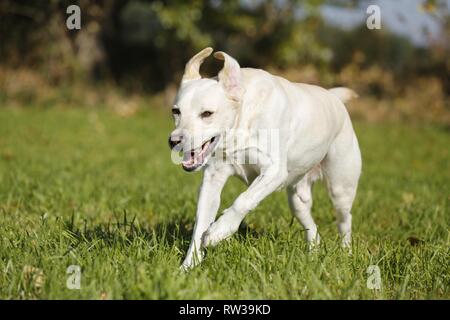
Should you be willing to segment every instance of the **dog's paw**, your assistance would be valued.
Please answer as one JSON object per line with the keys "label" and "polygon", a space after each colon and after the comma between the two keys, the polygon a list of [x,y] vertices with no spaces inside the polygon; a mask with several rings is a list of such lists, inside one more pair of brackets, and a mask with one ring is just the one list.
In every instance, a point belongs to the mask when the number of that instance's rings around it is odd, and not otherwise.
{"label": "dog's paw", "polygon": [[179,268],[180,271],[185,273],[191,270],[195,265],[191,263],[187,263],[183,262]]}
{"label": "dog's paw", "polygon": [[319,252],[320,244],[321,239],[319,233],[318,234],[316,230],[315,232],[314,232],[310,234],[307,233],[307,239],[306,240],[308,244],[308,250],[310,253],[314,253]]}
{"label": "dog's paw", "polygon": [[202,247],[207,248],[205,247],[213,246],[217,245],[217,244],[221,239],[221,237],[218,237],[217,232],[210,228],[206,231],[205,231],[202,237]]}
{"label": "dog's paw", "polygon": [[230,237],[239,228],[239,223],[234,223],[236,222],[231,218],[225,214],[209,227],[202,237],[202,247],[215,246],[221,241],[225,239]]}
{"label": "dog's paw", "polygon": [[199,265],[203,259],[205,257],[204,256],[203,252],[199,251],[196,255],[192,254],[188,254],[181,265],[180,268],[181,271],[186,272]]}

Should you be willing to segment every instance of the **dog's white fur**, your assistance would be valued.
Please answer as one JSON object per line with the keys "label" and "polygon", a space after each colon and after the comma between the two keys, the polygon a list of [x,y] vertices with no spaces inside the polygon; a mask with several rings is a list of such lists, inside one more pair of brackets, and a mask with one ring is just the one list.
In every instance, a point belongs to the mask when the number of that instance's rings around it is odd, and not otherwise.
{"label": "dog's white fur", "polygon": [[[201,136],[219,136],[226,129],[277,129],[279,133],[279,152],[273,153],[261,146],[255,146],[258,156],[257,164],[243,165],[215,161],[213,157],[204,160],[196,170],[204,168],[203,182],[200,189],[194,230],[191,244],[181,268],[188,269],[202,261],[202,248],[215,244],[235,233],[247,213],[258,205],[268,195],[282,187],[286,187],[290,207],[293,214],[305,228],[306,240],[312,245],[317,244],[320,239],[317,227],[311,215],[312,198],[311,187],[314,181],[323,176],[326,182],[329,194],[336,211],[337,225],[344,246],[351,246],[351,210],[361,170],[361,157],[357,139],[344,103],[357,95],[352,90],[345,88],[335,88],[328,90],[316,86],[292,82],[259,69],[241,68],[235,59],[223,52],[216,52],[213,56],[224,61],[224,66],[216,79],[201,78],[199,68],[204,59],[212,53],[212,48],[206,48],[193,57],[187,64],[184,76],[174,106],[179,111],[174,115],[176,127],[169,139],[175,139],[186,151],[189,144],[193,150],[201,149]],[[220,202],[221,192],[228,178],[236,174],[249,184],[248,189],[237,197],[233,204],[215,221]],[[250,130],[247,141],[250,146],[254,138]],[[203,111],[212,112],[209,117],[201,117]],[[234,154],[246,151],[233,149]]]}

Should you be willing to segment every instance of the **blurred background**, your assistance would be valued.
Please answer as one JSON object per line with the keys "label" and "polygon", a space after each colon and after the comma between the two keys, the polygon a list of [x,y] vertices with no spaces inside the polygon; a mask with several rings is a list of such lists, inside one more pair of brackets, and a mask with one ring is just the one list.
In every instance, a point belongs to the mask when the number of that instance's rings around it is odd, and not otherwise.
{"label": "blurred background", "polygon": [[[201,0],[193,1],[97,0],[0,0],[0,298],[5,299],[212,299],[449,299],[450,197],[450,0],[295,1],[279,0]],[[348,105],[363,157],[363,171],[353,212],[355,248],[351,259],[339,253],[334,214],[324,185],[314,188],[314,215],[324,243],[318,259],[310,259],[300,224],[294,222],[283,192],[273,193],[247,216],[237,238],[208,252],[209,259],[189,278],[179,274],[178,268],[189,245],[195,219],[200,174],[188,174],[171,162],[167,138],[173,127],[170,109],[187,60],[206,46],[232,54],[243,67],[263,68],[288,79],[327,87],[348,86],[361,95]],[[246,187],[237,179],[231,179],[221,196],[221,213]],[[70,290],[65,287],[68,265],[82,265],[82,290]],[[375,264],[381,266],[382,290],[367,290],[366,267]],[[368,30],[366,9],[374,3],[381,9],[381,29]],[[81,30],[67,30],[68,6],[74,4],[81,8]],[[223,65],[212,57],[201,66],[204,76],[215,76]]]}
{"label": "blurred background", "polygon": [[[39,1],[1,0],[0,8],[0,106],[24,106],[49,107],[55,105],[66,107],[107,107],[124,116],[132,115],[142,108],[156,108],[170,105],[174,96],[186,62],[197,51],[207,46],[227,52],[237,58],[241,66],[263,68],[294,81],[316,84],[326,87],[342,85],[352,87],[362,97],[350,106],[352,116],[370,121],[391,121],[426,122],[450,126],[449,96],[450,92],[450,0],[357,1],[321,0],[289,1],[231,0],[164,1],[122,0]],[[81,30],[68,30],[66,26],[66,7],[75,3],[81,7]],[[381,30],[370,30],[366,27],[367,7],[376,3],[381,9]],[[214,75],[221,68],[220,63],[210,58],[202,69],[205,75]]]}

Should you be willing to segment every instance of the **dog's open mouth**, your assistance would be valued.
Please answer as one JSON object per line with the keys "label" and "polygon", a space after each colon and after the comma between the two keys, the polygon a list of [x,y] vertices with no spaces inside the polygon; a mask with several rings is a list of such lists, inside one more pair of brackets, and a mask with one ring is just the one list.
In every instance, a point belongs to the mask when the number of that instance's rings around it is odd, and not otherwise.
{"label": "dog's open mouth", "polygon": [[210,139],[206,141],[202,144],[201,148],[193,149],[189,151],[184,152],[182,164],[183,169],[187,171],[193,171],[202,166],[206,163],[207,158],[214,150],[219,140],[219,136],[215,136]]}

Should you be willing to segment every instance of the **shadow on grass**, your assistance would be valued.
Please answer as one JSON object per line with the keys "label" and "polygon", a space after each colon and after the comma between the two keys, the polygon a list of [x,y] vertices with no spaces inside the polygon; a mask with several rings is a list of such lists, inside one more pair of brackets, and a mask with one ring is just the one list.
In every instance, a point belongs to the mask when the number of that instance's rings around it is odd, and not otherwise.
{"label": "shadow on grass", "polygon": [[[115,221],[90,226],[86,221],[81,226],[74,223],[73,217],[69,220],[64,222],[65,230],[70,236],[73,243],[72,249],[83,243],[92,243],[101,241],[106,246],[112,246],[128,247],[139,242],[162,245],[168,247],[176,246],[183,251],[187,250],[192,234],[192,221],[187,219],[182,219],[175,221],[165,222],[154,225],[143,225],[136,222],[135,218],[128,220],[125,212],[123,218]],[[249,227],[244,221],[240,226],[237,234],[244,239],[249,238],[257,239],[264,236],[265,232],[258,231]]]}

